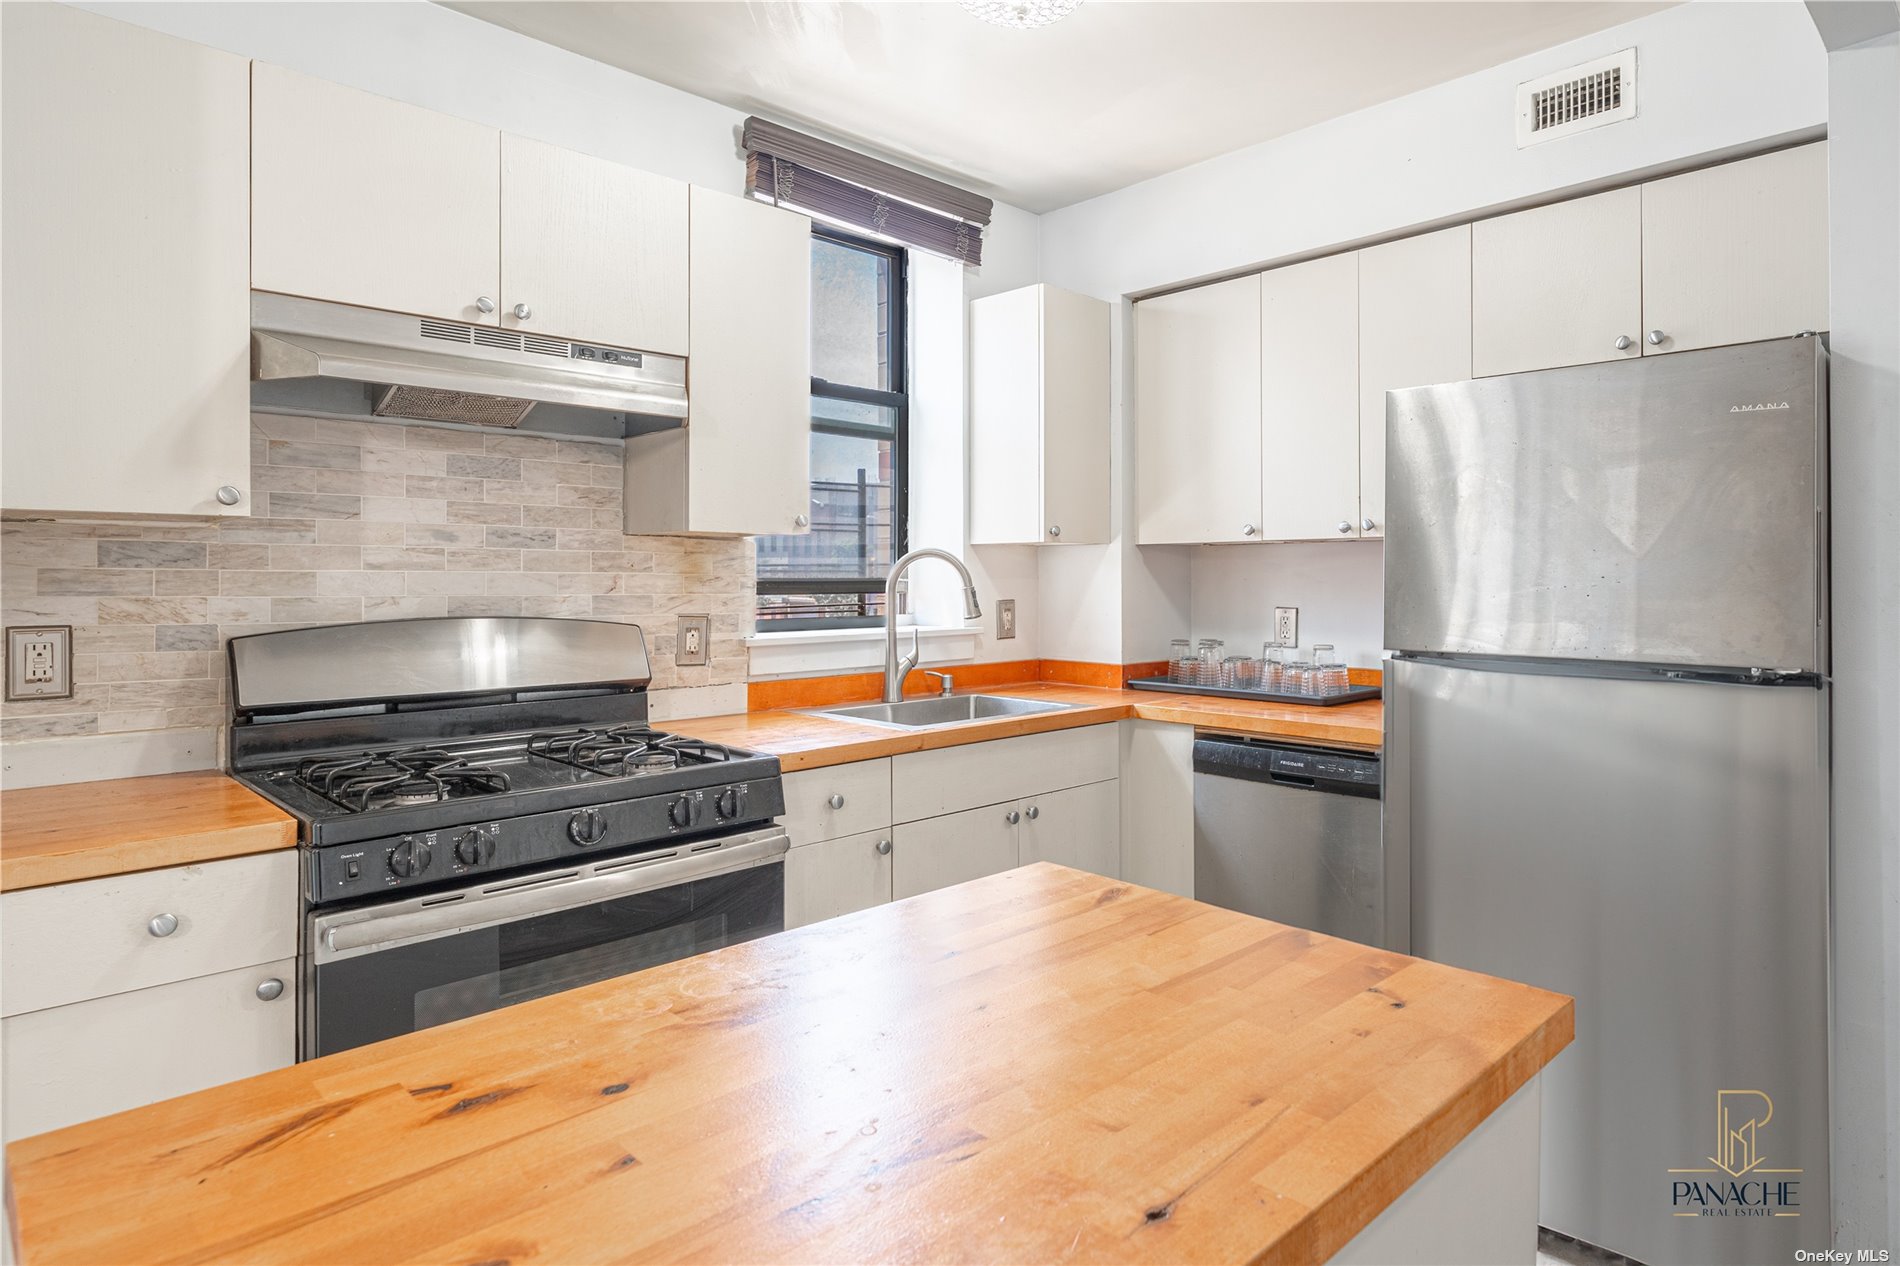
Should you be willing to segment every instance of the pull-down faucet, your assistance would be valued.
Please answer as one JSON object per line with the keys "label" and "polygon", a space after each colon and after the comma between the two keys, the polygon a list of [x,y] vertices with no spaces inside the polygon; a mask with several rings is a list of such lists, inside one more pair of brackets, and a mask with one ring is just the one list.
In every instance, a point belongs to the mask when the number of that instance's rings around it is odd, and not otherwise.
{"label": "pull-down faucet", "polygon": [[911,551],[897,560],[888,572],[885,591],[886,653],[884,667],[884,701],[890,704],[901,701],[905,677],[917,666],[919,655],[914,632],[912,654],[901,659],[898,654],[896,597],[898,582],[913,563],[925,557],[938,558],[952,565],[960,575],[964,585],[965,619],[972,620],[980,618],[981,612],[972,578],[965,564],[953,554],[937,548],[924,548]]}

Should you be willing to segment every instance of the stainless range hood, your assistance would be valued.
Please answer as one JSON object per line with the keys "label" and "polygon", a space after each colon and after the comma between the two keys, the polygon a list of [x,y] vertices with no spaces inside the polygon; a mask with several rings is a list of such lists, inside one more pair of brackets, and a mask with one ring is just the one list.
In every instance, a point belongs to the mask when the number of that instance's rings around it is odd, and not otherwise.
{"label": "stainless range hood", "polygon": [[448,422],[595,438],[615,438],[678,426],[687,414],[685,358],[556,338],[526,331],[414,316],[262,292],[252,292],[252,402],[254,411],[368,420]]}

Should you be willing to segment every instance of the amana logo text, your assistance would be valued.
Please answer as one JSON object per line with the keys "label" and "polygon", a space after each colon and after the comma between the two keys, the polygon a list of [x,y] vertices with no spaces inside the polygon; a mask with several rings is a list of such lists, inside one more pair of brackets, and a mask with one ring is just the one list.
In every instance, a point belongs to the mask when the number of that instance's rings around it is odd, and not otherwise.
{"label": "amana logo text", "polygon": [[1763,1151],[1764,1131],[1775,1113],[1770,1096],[1759,1090],[1724,1090],[1716,1094],[1716,1153],[1706,1158],[1712,1167],[1672,1169],[1672,1203],[1674,1216],[1799,1217],[1799,1168],[1769,1167]]}
{"label": "amana logo text", "polygon": [[1764,402],[1732,405],[1729,413],[1745,413],[1765,411],[1788,410],[1791,406],[1787,401],[1781,402]]}

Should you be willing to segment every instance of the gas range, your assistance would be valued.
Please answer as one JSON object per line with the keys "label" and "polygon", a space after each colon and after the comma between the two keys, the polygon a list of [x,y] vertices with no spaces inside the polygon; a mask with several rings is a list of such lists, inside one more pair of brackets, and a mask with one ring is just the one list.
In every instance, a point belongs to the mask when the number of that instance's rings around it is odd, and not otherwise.
{"label": "gas range", "polygon": [[[237,723],[232,726],[231,774],[297,817],[307,860],[305,890],[309,905],[322,906],[478,879],[541,864],[668,847],[674,842],[769,822],[785,809],[777,758],[661,732],[646,724],[644,642],[636,626],[614,625],[598,650],[608,656],[581,680],[533,651],[537,639],[563,646],[579,637],[596,637],[603,626],[591,621],[415,620],[260,634],[230,642]],[[522,659],[512,671],[526,675],[499,696],[447,650],[493,645],[496,635]],[[329,667],[320,676],[341,693],[323,699],[281,689],[281,660],[290,655]],[[384,663],[379,699],[365,699],[380,688],[366,655]]]}

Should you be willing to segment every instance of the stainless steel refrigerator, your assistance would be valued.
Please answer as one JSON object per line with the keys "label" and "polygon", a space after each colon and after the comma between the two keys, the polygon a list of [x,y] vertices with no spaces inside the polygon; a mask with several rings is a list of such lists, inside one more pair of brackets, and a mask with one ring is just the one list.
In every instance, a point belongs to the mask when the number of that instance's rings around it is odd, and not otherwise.
{"label": "stainless steel refrigerator", "polygon": [[1808,337],[1410,389],[1387,396],[1388,524],[1385,555],[1386,839],[1389,869],[1410,869],[1413,953],[1575,996],[1576,1041],[1545,1074],[1540,1219],[1549,1228],[1654,1265],[1788,1263],[1797,1247],[1829,1247],[1828,680],[1825,350]]}

